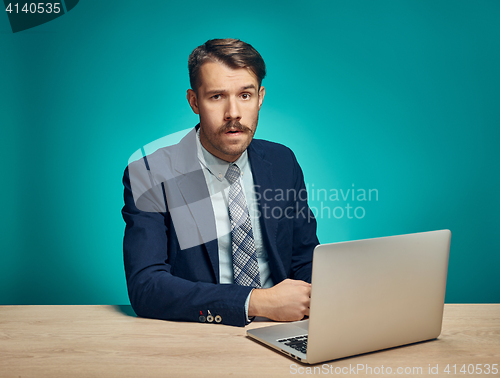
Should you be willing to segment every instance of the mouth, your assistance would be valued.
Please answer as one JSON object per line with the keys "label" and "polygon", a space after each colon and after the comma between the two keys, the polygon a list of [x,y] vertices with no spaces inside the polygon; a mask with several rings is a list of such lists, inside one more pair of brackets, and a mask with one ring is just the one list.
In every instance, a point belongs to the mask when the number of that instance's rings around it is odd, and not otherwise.
{"label": "mouth", "polygon": [[223,134],[231,137],[234,136],[239,136],[248,133],[252,134],[252,130],[246,126],[241,124],[239,121],[233,121],[225,124],[220,131],[222,135]]}
{"label": "mouth", "polygon": [[243,127],[242,128],[236,127],[237,128],[234,127],[230,128],[229,128],[223,132],[223,134],[229,137],[238,137],[247,134],[250,130],[247,129]]}

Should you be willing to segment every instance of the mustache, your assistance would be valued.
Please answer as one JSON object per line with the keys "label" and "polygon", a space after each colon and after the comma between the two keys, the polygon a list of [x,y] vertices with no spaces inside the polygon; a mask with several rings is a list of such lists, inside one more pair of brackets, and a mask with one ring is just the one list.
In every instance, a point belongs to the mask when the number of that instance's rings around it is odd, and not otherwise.
{"label": "mustache", "polygon": [[229,121],[220,128],[219,133],[219,134],[223,134],[229,131],[233,131],[236,130],[242,132],[246,132],[253,133],[252,129],[246,126],[241,124],[238,120],[232,120],[234,121]]}

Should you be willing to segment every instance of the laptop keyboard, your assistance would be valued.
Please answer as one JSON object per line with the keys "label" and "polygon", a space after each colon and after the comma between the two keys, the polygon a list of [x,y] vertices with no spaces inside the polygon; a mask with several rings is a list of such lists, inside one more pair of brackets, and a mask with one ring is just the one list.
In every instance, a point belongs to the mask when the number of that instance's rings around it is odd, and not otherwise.
{"label": "laptop keyboard", "polygon": [[303,336],[290,337],[292,338],[279,339],[278,342],[282,343],[305,354],[307,349],[307,345],[308,335],[301,335]]}

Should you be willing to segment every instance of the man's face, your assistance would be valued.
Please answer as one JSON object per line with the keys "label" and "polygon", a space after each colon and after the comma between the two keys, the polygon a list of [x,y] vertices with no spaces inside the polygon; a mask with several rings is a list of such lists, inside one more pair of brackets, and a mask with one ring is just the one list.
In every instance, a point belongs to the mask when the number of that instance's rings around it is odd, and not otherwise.
{"label": "man's face", "polygon": [[264,86],[259,88],[258,80],[252,72],[244,68],[232,69],[223,64],[214,62],[207,62],[200,67],[200,85],[196,94],[192,89],[188,89],[187,98],[193,111],[200,116],[200,139],[202,144],[209,152],[223,160],[230,162],[236,161],[246,149],[250,143],[257,127],[259,111],[265,94]]}

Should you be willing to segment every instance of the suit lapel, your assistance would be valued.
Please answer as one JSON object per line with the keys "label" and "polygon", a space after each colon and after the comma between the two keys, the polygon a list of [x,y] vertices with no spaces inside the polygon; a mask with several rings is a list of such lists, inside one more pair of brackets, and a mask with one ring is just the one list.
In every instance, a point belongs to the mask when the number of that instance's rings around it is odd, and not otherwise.
{"label": "suit lapel", "polygon": [[[194,129],[186,135],[176,147],[177,149],[174,162],[174,168],[178,173],[175,179],[179,191],[183,198],[183,208],[180,213],[182,217],[188,220],[185,224],[196,224],[197,230],[181,230],[181,232],[189,232],[192,239],[198,239],[200,243],[205,245],[208,253],[217,283],[220,281],[219,270],[219,262],[217,236],[214,213],[204,174],[199,163],[197,155],[196,134],[196,129]],[[193,234],[197,231],[198,235]]]}
{"label": "suit lapel", "polygon": [[[272,199],[268,202],[265,198],[273,197],[276,193],[276,186],[273,177],[272,163],[265,159],[265,153],[252,142],[247,149],[253,177],[255,189],[257,193],[259,211],[261,215],[260,219],[261,227],[263,231],[263,238],[267,239],[268,243],[265,243],[268,254],[269,262],[274,269],[271,270],[275,284],[283,279],[280,277],[286,277],[286,273],[283,268],[282,264],[278,263],[280,260],[276,242],[276,237],[278,221],[272,215],[272,209],[275,205]],[[267,210],[263,209],[263,205],[269,206]],[[272,195],[264,195],[265,190]]]}

